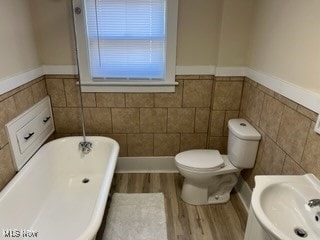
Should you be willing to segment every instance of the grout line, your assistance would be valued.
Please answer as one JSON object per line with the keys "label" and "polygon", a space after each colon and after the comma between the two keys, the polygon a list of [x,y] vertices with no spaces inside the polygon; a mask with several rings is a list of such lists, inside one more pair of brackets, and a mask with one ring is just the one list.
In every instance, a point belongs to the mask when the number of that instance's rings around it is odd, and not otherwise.
{"label": "grout line", "polygon": [[207,127],[207,139],[206,146],[207,150],[209,148],[211,133],[211,127],[212,115],[212,111],[214,96],[216,80],[215,81],[215,76],[213,76],[211,91],[210,103],[209,108],[209,117]]}
{"label": "grout line", "polygon": [[309,135],[310,137],[310,132],[312,125],[311,119],[309,125],[308,129],[308,133],[306,137],[306,139],[303,145],[304,146],[303,149],[300,161],[300,163],[298,163],[299,167],[301,163],[302,163],[304,154],[305,153],[305,149],[308,141]]}

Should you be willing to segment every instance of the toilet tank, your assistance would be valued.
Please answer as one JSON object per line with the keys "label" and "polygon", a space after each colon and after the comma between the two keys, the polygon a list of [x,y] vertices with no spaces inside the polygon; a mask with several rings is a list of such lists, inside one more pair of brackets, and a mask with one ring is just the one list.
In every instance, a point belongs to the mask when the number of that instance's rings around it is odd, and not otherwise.
{"label": "toilet tank", "polygon": [[260,133],[247,121],[244,119],[231,119],[228,123],[229,132],[228,139],[228,157],[232,164],[236,167],[241,169],[248,168],[252,168],[255,162],[258,148],[261,137]]}

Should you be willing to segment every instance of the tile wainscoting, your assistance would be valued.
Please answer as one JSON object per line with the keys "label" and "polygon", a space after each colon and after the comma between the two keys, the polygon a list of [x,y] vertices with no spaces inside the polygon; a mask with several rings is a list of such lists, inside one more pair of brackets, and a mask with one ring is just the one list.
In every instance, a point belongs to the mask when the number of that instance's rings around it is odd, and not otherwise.
{"label": "tile wainscoting", "polygon": [[[218,149],[221,153],[225,154],[227,150],[228,120],[239,116],[245,118],[259,130],[262,136],[256,164],[253,169],[243,171],[243,176],[251,188],[254,186],[254,176],[260,174],[302,174],[309,171],[320,178],[320,136],[313,131],[317,114],[247,78],[239,77],[215,77],[211,75],[180,75],[175,78],[179,83],[175,93],[83,93],[85,122],[88,135],[96,135],[109,136],[118,141],[121,147],[120,156],[173,156],[179,152],[190,149],[203,148]],[[55,138],[81,134],[81,127],[78,88],[75,75],[46,75],[0,96],[0,190],[15,175],[7,139],[4,128],[5,124],[47,95],[51,96],[56,128]]]}
{"label": "tile wainscoting", "polygon": [[320,179],[320,136],[314,132],[315,123],[318,114],[280,95],[246,77],[244,85],[240,112],[240,116],[246,119],[254,125],[262,135],[262,139],[259,146],[258,154],[256,163],[253,169],[243,170],[242,175],[252,189],[254,186],[254,176],[259,175],[284,175],[312,173]]}
{"label": "tile wainscoting", "polygon": [[[175,93],[83,93],[85,125],[88,135],[100,135],[112,137],[120,143],[120,156],[173,156],[182,151],[200,148],[215,148],[226,154],[227,140],[227,121],[231,118],[235,118],[239,116],[244,77],[231,77],[215,78],[211,75],[180,75],[175,77],[179,83]],[[46,76],[46,80],[48,93],[51,97],[56,127],[56,137],[81,134],[81,128],[79,102],[79,93],[74,76]]]}

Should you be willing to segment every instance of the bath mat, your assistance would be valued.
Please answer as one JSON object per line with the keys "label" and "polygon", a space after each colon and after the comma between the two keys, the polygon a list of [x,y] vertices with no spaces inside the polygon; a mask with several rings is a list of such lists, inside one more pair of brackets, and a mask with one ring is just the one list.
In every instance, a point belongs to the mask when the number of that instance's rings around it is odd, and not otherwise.
{"label": "bath mat", "polygon": [[107,218],[107,222],[103,236],[103,240],[167,240],[167,235],[166,220],[164,202],[164,197],[162,193],[138,193],[136,194],[114,193]]}

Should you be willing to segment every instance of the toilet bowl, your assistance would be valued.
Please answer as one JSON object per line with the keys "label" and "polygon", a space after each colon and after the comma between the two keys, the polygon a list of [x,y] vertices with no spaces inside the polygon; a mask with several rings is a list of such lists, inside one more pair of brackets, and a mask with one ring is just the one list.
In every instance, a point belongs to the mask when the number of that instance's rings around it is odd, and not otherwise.
{"label": "toilet bowl", "polygon": [[181,175],[185,177],[182,189],[181,196],[182,200],[190,204],[196,205],[215,204],[227,202],[230,198],[230,193],[232,189],[236,184],[241,170],[245,168],[252,168],[255,162],[256,155],[258,148],[259,141],[261,136],[257,130],[244,119],[233,119],[228,122],[229,131],[228,146],[228,155],[221,155],[218,150],[201,149],[184,151],[176,155],[175,159],[175,163]]}

